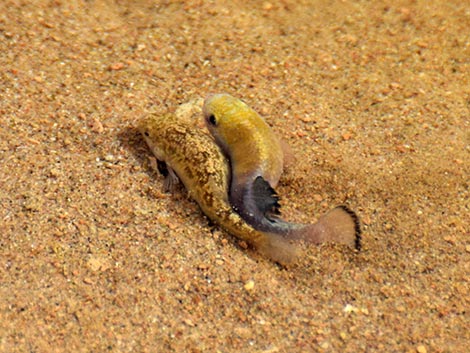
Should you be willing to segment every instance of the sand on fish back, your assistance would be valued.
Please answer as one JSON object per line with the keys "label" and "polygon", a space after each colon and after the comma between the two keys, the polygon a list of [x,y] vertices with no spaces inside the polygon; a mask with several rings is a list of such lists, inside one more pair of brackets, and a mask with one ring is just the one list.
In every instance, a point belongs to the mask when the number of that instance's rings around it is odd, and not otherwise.
{"label": "sand on fish back", "polygon": [[[5,1],[0,6],[0,352],[466,352],[470,341],[470,4],[460,1],[249,1]],[[184,102],[216,92],[226,92],[241,98],[257,110],[293,149],[297,159],[282,178],[278,190],[282,198],[284,219],[311,223],[332,207],[345,203],[358,212],[364,224],[363,252],[357,254],[342,246],[303,247],[305,254],[298,265],[286,270],[241,247],[235,239],[210,223],[182,189],[170,195],[162,192],[162,178],[151,166],[148,149],[134,127],[137,120],[148,112],[167,113]]]}

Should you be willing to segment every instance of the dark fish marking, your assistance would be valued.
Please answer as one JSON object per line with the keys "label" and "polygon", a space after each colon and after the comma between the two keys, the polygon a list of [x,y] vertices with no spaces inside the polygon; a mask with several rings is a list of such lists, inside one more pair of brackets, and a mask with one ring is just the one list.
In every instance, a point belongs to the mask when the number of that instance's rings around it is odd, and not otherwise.
{"label": "dark fish marking", "polygon": [[[169,173],[168,170],[167,166],[165,162],[160,160],[157,160],[157,168],[160,173],[162,176],[167,177]],[[147,134],[146,136],[148,136]]]}
{"label": "dark fish marking", "polygon": [[361,250],[362,246],[361,241],[362,243],[362,233],[360,220],[357,214],[352,210],[346,206],[345,205],[341,205],[336,207],[342,209],[350,215],[353,220],[355,228],[355,249],[359,251]]}

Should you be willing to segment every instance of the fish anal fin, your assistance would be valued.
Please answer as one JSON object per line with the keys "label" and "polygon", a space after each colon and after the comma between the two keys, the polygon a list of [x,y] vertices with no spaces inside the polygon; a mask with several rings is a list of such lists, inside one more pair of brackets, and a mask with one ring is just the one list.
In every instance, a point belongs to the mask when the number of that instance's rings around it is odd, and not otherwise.
{"label": "fish anal fin", "polygon": [[279,202],[280,199],[277,193],[263,177],[259,176],[254,180],[252,187],[251,193],[256,206],[260,212],[268,218],[274,218],[280,214],[280,208],[281,206]]}

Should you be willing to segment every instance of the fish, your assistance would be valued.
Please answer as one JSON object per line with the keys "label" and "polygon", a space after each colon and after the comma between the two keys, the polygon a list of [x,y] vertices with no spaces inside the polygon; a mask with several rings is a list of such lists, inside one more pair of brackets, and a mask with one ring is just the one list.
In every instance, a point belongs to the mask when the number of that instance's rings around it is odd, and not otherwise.
{"label": "fish", "polygon": [[203,109],[204,121],[209,131],[230,163],[231,173],[229,200],[235,210],[250,224],[256,229],[266,232],[282,235],[289,239],[300,240],[317,244],[327,242],[335,242],[345,244],[360,250],[361,246],[361,230],[359,218],[355,212],[343,205],[334,208],[319,218],[316,223],[308,224],[301,224],[284,221],[280,217],[280,198],[275,189],[283,172],[284,161],[282,143],[264,119],[254,110],[243,101],[228,94],[221,93],[207,96],[204,102]]}
{"label": "fish", "polygon": [[203,129],[196,127],[189,119],[184,119],[176,114],[171,113],[162,115],[150,114],[141,119],[137,127],[152,152],[158,161],[159,170],[163,171],[166,176],[164,186],[168,189],[180,180],[188,192],[190,197],[195,200],[205,215],[212,221],[237,238],[247,243],[268,258],[282,265],[289,265],[295,263],[298,258],[298,248],[287,239],[277,234],[256,230],[241,217],[231,206],[228,195],[230,175],[230,167],[227,160],[213,140]]}

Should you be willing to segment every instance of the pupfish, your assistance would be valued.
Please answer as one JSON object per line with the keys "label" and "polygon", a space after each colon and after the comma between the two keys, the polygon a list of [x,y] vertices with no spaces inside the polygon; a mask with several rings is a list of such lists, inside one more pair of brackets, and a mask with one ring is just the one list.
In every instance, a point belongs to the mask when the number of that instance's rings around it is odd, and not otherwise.
{"label": "pupfish", "polygon": [[229,196],[229,200],[235,210],[250,224],[256,229],[263,231],[281,235],[291,239],[300,239],[314,243],[321,243],[330,241],[347,244],[360,250],[361,233],[359,220],[356,214],[345,206],[336,207],[324,215],[315,224],[299,224],[287,222],[279,218],[280,212],[279,197],[274,189],[278,183],[283,170],[283,149],[280,141],[266,122],[260,115],[245,103],[239,99],[227,94],[215,94],[207,97],[204,102],[203,111],[205,121],[207,127],[224,154],[229,160],[231,168],[231,178]]}
{"label": "pupfish", "polygon": [[231,234],[252,246],[264,255],[276,262],[286,265],[295,261],[297,257],[297,248],[287,240],[278,234],[256,230],[234,211],[229,201],[228,195],[230,175],[230,168],[226,159],[211,137],[202,130],[194,126],[191,121],[178,117],[174,113],[165,115],[149,115],[140,121],[138,128],[162,168],[162,162],[167,170],[165,184],[169,186],[179,179],[188,191],[191,198],[195,200],[208,218],[219,225]]}

